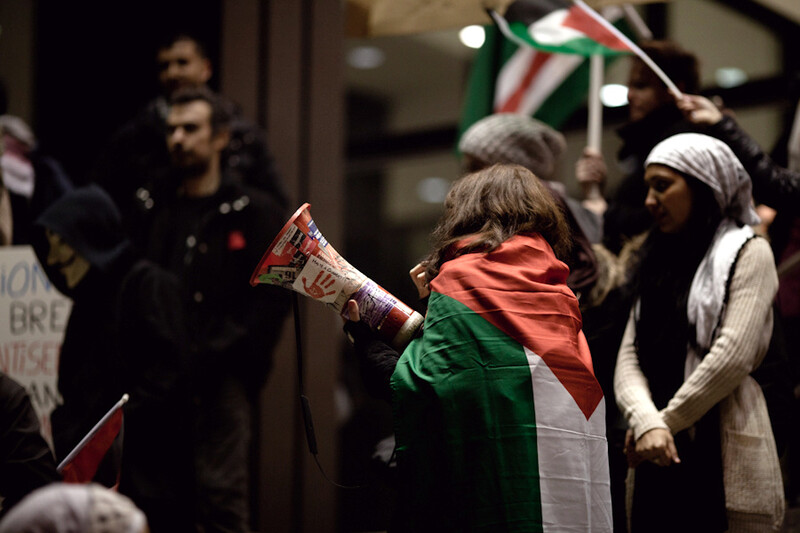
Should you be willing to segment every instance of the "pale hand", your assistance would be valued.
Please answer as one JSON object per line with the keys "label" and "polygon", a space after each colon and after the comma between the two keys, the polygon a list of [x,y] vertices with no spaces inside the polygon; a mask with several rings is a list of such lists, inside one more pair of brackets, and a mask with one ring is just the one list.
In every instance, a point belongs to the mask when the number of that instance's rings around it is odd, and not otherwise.
{"label": "pale hand", "polygon": [[606,181],[607,169],[605,162],[601,153],[595,149],[590,147],[586,147],[575,165],[575,169],[576,179],[585,191],[590,185],[602,186]]}
{"label": "pale hand", "polygon": [[709,99],[699,95],[691,95],[685,94],[676,100],[676,104],[688,120],[695,124],[704,125],[713,125],[719,122],[723,117],[722,111]]}
{"label": "pale hand", "polygon": [[660,466],[668,466],[674,463],[681,463],[677,452],[672,434],[669,430],[661,428],[656,428],[646,432],[636,441],[635,452],[645,460],[648,460]]}
{"label": "pale hand", "polygon": [[412,268],[409,272],[412,281],[417,289],[420,299],[423,299],[429,296],[430,292],[425,273],[427,265],[423,262],[418,264]]}

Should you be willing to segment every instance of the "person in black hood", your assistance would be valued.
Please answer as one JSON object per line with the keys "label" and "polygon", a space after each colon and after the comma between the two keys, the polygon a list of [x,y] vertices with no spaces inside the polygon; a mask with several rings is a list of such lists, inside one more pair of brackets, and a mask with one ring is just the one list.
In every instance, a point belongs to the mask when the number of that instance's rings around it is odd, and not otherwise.
{"label": "person in black hood", "polygon": [[[89,185],[67,193],[40,216],[35,225],[34,249],[51,282],[74,302],[62,345],[58,376],[58,389],[64,401],[51,414],[56,459],[62,460],[125,392],[131,396],[125,408],[125,423],[120,476],[120,491],[133,499],[148,515],[152,531],[191,531],[193,491],[191,425],[185,421],[190,408],[183,314],[178,281],[173,275],[151,262],[138,257],[124,233],[120,214],[108,195],[97,185]],[[112,478],[104,481],[114,483],[117,472],[110,472]],[[101,470],[99,476],[109,475]]]}

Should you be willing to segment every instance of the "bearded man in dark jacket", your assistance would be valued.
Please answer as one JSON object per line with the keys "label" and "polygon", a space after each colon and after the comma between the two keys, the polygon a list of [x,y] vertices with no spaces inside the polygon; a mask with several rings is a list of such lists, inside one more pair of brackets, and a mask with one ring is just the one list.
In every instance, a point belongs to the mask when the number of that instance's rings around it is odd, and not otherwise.
{"label": "bearded man in dark jacket", "polygon": [[[183,314],[178,282],[174,276],[151,262],[136,256],[123,230],[120,214],[109,196],[99,186],[92,185],[69,192],[49,207],[36,221],[34,249],[50,280],[61,292],[74,300],[61,350],[58,375],[58,389],[64,402],[52,412],[51,419],[56,458],[61,461],[126,392],[130,397],[125,410],[119,491],[132,498],[146,514],[152,531],[193,531],[192,427],[186,421],[190,408]],[[102,464],[97,480],[109,486],[117,481],[117,470],[104,470]]]}
{"label": "bearded man in dark jacket", "polygon": [[281,288],[268,286],[250,287],[249,280],[263,253],[285,222],[284,209],[262,193],[245,185],[224,171],[220,160],[229,140],[229,116],[217,96],[206,88],[187,88],[177,91],[170,102],[166,142],[171,158],[170,177],[153,181],[153,186],[139,190],[142,245],[148,257],[176,274],[182,282],[182,295],[188,311],[186,322],[190,340],[189,351],[192,362],[193,401],[196,407],[197,467],[200,519],[205,531],[249,532],[249,483],[252,410],[259,391],[267,377],[271,364],[271,353],[288,308],[289,294]]}

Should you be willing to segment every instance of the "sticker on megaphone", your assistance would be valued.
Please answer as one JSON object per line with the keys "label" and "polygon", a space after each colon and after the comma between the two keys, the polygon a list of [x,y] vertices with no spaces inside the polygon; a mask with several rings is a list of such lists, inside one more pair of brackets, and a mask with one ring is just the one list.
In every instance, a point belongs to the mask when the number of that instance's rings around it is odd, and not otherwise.
{"label": "sticker on megaphone", "polygon": [[292,289],[299,293],[303,294],[323,303],[334,303],[340,295],[346,284],[346,278],[333,268],[332,266],[313,255],[310,255],[305,265],[297,278],[292,285]]}
{"label": "sticker on megaphone", "polygon": [[250,285],[265,284],[278,285],[309,297],[329,306],[344,316],[348,299],[353,299],[358,302],[362,320],[389,342],[401,350],[409,342],[423,321],[423,317],[368,278],[343,259],[321,234],[310,215],[308,208],[310,204],[306,203],[298,209],[274,239],[251,276]]}

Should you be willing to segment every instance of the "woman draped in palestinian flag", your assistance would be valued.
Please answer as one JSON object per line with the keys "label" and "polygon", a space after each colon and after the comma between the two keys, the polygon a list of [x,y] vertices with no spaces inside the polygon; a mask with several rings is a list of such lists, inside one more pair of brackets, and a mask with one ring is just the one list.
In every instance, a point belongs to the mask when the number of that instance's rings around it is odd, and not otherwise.
{"label": "woman draped in palestinian flag", "polygon": [[612,527],[603,393],[593,373],[591,358],[582,330],[578,302],[566,283],[568,268],[561,260],[570,249],[569,229],[553,198],[530,171],[518,165],[495,165],[460,178],[447,195],[444,214],[433,234],[433,250],[425,264],[430,293],[423,332],[400,354],[371,335],[368,328],[360,322],[356,302],[347,303],[351,321],[345,326],[361,359],[364,377],[375,393],[392,400],[400,482],[394,531],[441,531],[610,532]]}

